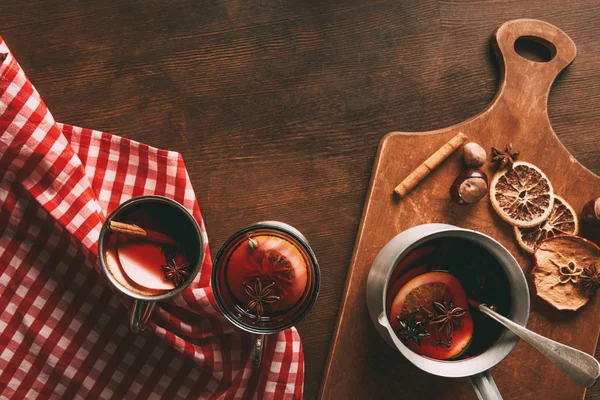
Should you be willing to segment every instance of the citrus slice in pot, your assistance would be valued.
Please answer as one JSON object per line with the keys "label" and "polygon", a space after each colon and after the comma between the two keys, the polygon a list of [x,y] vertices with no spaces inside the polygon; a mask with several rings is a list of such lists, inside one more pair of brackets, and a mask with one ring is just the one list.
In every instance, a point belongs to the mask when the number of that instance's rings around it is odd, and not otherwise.
{"label": "citrus slice in pot", "polygon": [[437,359],[444,360],[456,357],[468,346],[473,335],[474,326],[468,305],[466,294],[459,281],[449,273],[440,271],[433,271],[418,276],[412,279],[401,288],[395,297],[390,312],[390,320],[392,328],[407,347],[418,354]]}
{"label": "citrus slice in pot", "polygon": [[553,208],[548,218],[540,224],[529,228],[524,228],[514,227],[515,236],[520,247],[532,254],[536,246],[545,239],[558,235],[577,235],[579,230],[579,224],[577,215],[572,206],[559,196],[555,195]]}
{"label": "citrus slice in pot", "polygon": [[436,247],[432,245],[424,245],[409,252],[396,266],[390,277],[388,287],[386,294],[386,310],[390,310],[394,298],[400,289],[410,280],[417,276],[425,273],[432,268],[427,268],[427,265],[431,264],[431,256],[434,252]]}
{"label": "citrus slice in pot", "polygon": [[519,227],[532,227],[540,224],[547,219],[552,210],[554,199],[553,189],[549,179],[539,168],[532,164],[520,161],[513,164],[512,170],[502,169],[494,175],[490,187],[490,201],[497,214],[504,220],[510,224]]}
{"label": "citrus slice in pot", "polygon": [[408,271],[404,274],[398,279],[389,286],[387,293],[386,300],[386,304],[387,310],[391,310],[393,301],[395,297],[401,288],[408,282],[417,276],[425,273],[429,271],[426,265],[420,265]]}

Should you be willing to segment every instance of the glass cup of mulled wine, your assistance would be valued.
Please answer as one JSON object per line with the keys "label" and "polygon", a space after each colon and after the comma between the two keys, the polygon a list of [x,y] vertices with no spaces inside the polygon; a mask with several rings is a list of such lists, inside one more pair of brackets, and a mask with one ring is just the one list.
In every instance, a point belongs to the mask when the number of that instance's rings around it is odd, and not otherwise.
{"label": "glass cup of mulled wine", "polygon": [[294,227],[278,221],[264,221],[247,227],[234,234],[222,245],[215,258],[212,272],[211,283],[217,304],[226,318],[233,324],[242,330],[255,334],[252,362],[255,366],[260,365],[264,340],[264,335],[276,333],[292,327],[305,317],[316,301],[320,287],[320,273],[317,260],[306,238]]}
{"label": "glass cup of mulled wine", "polygon": [[193,282],[203,263],[205,252],[205,241],[199,224],[189,211],[178,202],[162,196],[148,195],[133,198],[121,204],[108,216],[101,230],[98,245],[99,261],[104,275],[115,289],[132,300],[133,304],[130,311],[130,330],[135,333],[144,330],[157,302],[175,297],[180,294]]}
{"label": "glass cup of mulled wine", "polygon": [[480,304],[491,306],[499,313],[522,326],[526,324],[530,308],[529,291],[525,277],[519,264],[505,247],[485,234],[444,224],[424,224],[404,231],[387,243],[374,260],[367,282],[367,304],[371,318],[381,336],[417,367],[432,374],[447,377],[469,377],[478,397],[484,399],[502,398],[488,370],[508,356],[518,342],[518,337],[478,310]]}

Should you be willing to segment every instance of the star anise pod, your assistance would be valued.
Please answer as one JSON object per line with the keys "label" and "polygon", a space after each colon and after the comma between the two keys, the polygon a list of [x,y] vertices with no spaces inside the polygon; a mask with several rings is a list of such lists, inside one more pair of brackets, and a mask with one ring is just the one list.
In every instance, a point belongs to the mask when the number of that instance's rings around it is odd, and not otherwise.
{"label": "star anise pod", "polygon": [[421,338],[430,336],[430,333],[425,330],[427,323],[426,321],[416,321],[416,313],[410,313],[410,319],[403,319],[399,316],[397,316],[397,320],[400,325],[400,328],[397,333],[400,339],[404,342],[412,340],[418,345],[420,345],[420,340]]}
{"label": "star anise pod", "polygon": [[584,268],[580,276],[581,282],[580,280],[582,286],[591,290],[594,291],[600,288],[600,271],[598,271],[596,264],[592,263],[587,267]]}
{"label": "star anise pod", "polygon": [[492,146],[492,164],[495,164],[497,170],[507,168],[512,171],[513,164],[519,155],[520,151],[513,150],[512,145],[513,144],[509,144],[504,152]]}
{"label": "star anise pod", "polygon": [[179,286],[189,275],[187,269],[190,264],[185,262],[178,262],[174,257],[164,265],[161,266],[165,274],[165,279],[173,281],[175,286]]}
{"label": "star anise pod", "polygon": [[434,311],[433,317],[429,320],[429,324],[432,325],[438,324],[438,331],[444,330],[448,339],[451,340],[454,328],[461,326],[460,318],[461,319],[467,311],[459,307],[454,307],[452,303],[440,302],[433,302],[432,304]]}
{"label": "star anise pod", "polygon": [[271,304],[279,300],[280,296],[272,295],[271,293],[275,285],[275,282],[263,287],[261,280],[257,277],[254,287],[252,287],[246,283],[243,283],[245,291],[251,298],[251,299],[246,306],[246,312],[254,311],[257,317],[261,317],[264,313],[265,310],[271,313],[273,312]]}

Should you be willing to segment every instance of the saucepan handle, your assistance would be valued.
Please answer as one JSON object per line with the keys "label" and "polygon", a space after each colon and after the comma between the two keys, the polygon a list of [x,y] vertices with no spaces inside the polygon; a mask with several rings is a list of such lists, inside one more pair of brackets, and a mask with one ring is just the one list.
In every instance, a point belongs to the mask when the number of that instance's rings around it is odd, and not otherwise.
{"label": "saucepan handle", "polygon": [[155,302],[151,302],[138,300],[134,300],[133,306],[130,312],[130,330],[134,333],[138,333],[144,330],[156,304]]}
{"label": "saucepan handle", "polygon": [[[484,371],[484,372],[469,377],[471,383],[477,396],[481,400],[501,400],[503,399],[489,371]],[[384,311],[378,318],[379,324],[387,330],[392,337],[394,334],[392,328],[387,322],[387,317]]]}
{"label": "saucepan handle", "polygon": [[257,368],[261,365],[264,346],[265,335],[259,334],[254,335],[254,344],[252,354],[252,365]]}
{"label": "saucepan handle", "polygon": [[502,400],[502,397],[489,371],[484,371],[484,372],[470,377],[470,381],[474,389],[479,400]]}

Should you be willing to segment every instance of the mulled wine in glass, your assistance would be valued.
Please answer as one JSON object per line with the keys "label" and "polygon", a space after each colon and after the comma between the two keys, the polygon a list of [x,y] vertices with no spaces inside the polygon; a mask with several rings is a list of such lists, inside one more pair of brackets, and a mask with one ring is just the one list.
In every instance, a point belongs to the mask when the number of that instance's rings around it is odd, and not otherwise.
{"label": "mulled wine in glass", "polygon": [[204,239],[200,226],[187,209],[174,200],[161,196],[148,195],[133,198],[123,203],[110,214],[103,225],[98,242],[99,261],[104,275],[114,288],[134,301],[130,313],[130,330],[136,334],[144,329],[157,302],[178,296],[193,282],[203,263],[204,257]]}
{"label": "mulled wine in glass", "polygon": [[307,240],[298,230],[287,224],[275,221],[267,221],[258,223],[241,230],[227,240],[216,255],[212,275],[212,285],[217,303],[226,318],[241,329],[256,334],[253,362],[257,366],[260,362],[264,335],[282,331],[298,323],[313,306],[319,293],[320,282],[318,262]]}

